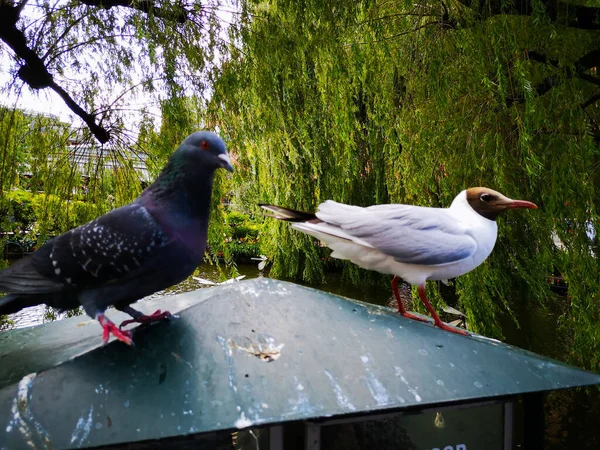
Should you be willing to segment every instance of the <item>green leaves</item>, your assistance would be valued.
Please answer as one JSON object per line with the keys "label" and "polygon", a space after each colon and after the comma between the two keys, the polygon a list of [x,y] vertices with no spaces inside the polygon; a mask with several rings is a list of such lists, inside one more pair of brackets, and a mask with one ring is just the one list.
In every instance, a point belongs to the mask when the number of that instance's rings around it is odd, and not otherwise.
{"label": "green leaves", "polygon": [[[457,298],[475,329],[491,336],[501,337],[499,315],[506,313],[516,321],[524,305],[557,302],[547,285],[547,277],[556,271],[568,276],[570,307],[565,323],[574,328],[575,351],[592,369],[596,348],[586,341],[586,331],[597,319],[592,311],[600,295],[597,274],[600,268],[582,225],[563,233],[562,222],[582,224],[597,216],[599,147],[589,128],[597,129],[595,111],[584,113],[580,104],[595,93],[593,84],[584,84],[567,68],[599,45],[591,32],[557,27],[537,1],[533,15],[500,15],[496,3],[482,12],[460,4],[441,5],[437,2],[356,2],[334,10],[328,2],[309,1],[302,4],[283,0],[260,4],[244,3],[250,22],[240,23],[239,47],[232,50],[214,84],[215,93],[208,110],[230,137],[241,170],[233,188],[238,195],[235,201],[248,206],[265,201],[300,209],[312,209],[325,198],[359,205],[398,202],[447,207],[458,192],[469,186],[487,185],[512,197],[533,200],[541,206],[540,211],[511,212],[499,221],[500,233],[494,254],[483,266],[455,281]],[[309,280],[323,278],[322,249],[311,239],[290,231],[285,225],[265,221],[262,252],[273,258],[273,275]],[[363,272],[348,270],[353,283],[366,283]],[[558,250],[552,237],[556,231],[564,241],[564,250]],[[530,57],[531,49],[546,56],[546,64]]]}

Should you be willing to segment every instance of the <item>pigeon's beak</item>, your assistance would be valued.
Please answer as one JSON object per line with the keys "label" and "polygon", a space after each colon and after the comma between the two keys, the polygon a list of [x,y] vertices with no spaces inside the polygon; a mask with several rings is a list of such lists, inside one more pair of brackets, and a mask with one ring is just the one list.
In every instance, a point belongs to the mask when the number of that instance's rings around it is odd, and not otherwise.
{"label": "pigeon's beak", "polygon": [[234,170],[233,166],[231,165],[231,161],[228,154],[226,153],[222,153],[217,156],[220,160],[220,166],[230,172],[233,172]]}

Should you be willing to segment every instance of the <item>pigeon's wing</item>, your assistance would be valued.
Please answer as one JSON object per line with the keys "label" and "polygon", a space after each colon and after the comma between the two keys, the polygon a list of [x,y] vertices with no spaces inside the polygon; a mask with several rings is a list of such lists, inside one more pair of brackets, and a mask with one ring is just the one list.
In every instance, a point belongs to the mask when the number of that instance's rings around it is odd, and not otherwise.
{"label": "pigeon's wing", "polygon": [[66,287],[90,287],[113,282],[134,276],[150,261],[154,260],[161,250],[171,242],[144,206],[135,202],[114,210],[90,222],[49,241],[33,255],[31,262],[40,275]]}
{"label": "pigeon's wing", "polygon": [[316,215],[333,229],[338,227],[340,236],[362,245],[367,245],[393,257],[399,262],[415,264],[440,265],[453,263],[471,257],[477,249],[476,241],[467,233],[467,229],[456,221],[446,209],[432,208],[404,205],[380,205],[364,208],[328,201],[321,204]]}

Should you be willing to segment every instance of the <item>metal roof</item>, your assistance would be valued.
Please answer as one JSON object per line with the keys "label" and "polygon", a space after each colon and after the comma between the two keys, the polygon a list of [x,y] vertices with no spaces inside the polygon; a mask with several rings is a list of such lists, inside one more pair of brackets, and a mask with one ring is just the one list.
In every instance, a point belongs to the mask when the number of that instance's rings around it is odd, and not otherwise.
{"label": "metal roof", "polygon": [[[53,448],[72,448],[103,445],[297,420],[393,409],[416,408],[600,383],[600,376],[489,339],[456,335],[399,316],[391,309],[362,303],[286,282],[261,278],[138,303],[140,309],[150,313],[159,307],[179,314],[179,319],[139,328],[134,335],[135,348],[114,341],[101,347],[101,330],[95,321],[83,316],[0,334],[0,448],[22,448],[28,440],[41,449],[51,442]],[[126,316],[112,309],[107,314],[117,323]]]}

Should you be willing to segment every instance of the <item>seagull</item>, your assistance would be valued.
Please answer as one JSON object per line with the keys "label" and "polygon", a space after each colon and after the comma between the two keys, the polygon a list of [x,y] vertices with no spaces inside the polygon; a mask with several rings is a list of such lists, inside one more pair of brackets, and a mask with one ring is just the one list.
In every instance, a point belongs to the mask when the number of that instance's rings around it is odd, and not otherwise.
{"label": "seagull", "polygon": [[538,209],[534,203],[522,200],[513,200],[494,190],[484,187],[474,187],[462,191],[455,198],[449,208],[437,208],[398,204],[388,204],[363,207],[348,205],[329,200],[320,204],[316,213],[309,213],[273,205],[259,204],[262,208],[270,212],[267,216],[293,223],[292,228],[320,239],[333,251],[331,257],[350,261],[363,268],[393,275],[392,290],[397,301],[399,314],[407,318],[427,322],[424,318],[409,313],[402,304],[398,291],[398,282],[401,278],[412,285],[418,286],[418,294],[434,321],[434,326],[457,334],[470,335],[465,331],[451,327],[442,322],[426,297],[425,284],[427,280],[448,280],[472,271],[490,255],[497,238],[497,217],[508,209],[523,208]]}

